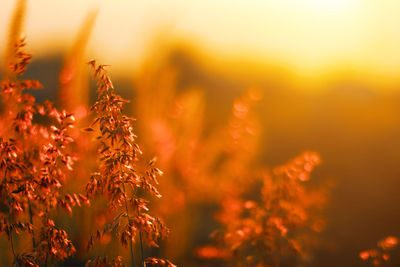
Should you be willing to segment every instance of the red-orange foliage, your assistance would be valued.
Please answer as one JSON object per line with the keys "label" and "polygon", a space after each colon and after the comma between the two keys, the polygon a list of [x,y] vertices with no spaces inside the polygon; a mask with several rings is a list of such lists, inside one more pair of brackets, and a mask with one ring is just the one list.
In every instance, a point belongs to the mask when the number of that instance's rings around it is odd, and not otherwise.
{"label": "red-orange foliage", "polygon": [[369,261],[371,262],[373,266],[377,267],[382,265],[382,264],[390,259],[390,256],[389,251],[398,245],[398,238],[391,236],[389,236],[384,239],[377,242],[377,248],[366,250],[360,252],[359,257],[364,261]]}
{"label": "red-orange foliage", "polygon": [[[65,111],[59,111],[48,101],[41,105],[36,103],[34,97],[24,91],[30,89],[37,89],[42,87],[38,81],[18,79],[24,72],[32,56],[23,51],[24,41],[22,40],[15,46],[15,55],[16,61],[9,64],[14,76],[2,82],[1,86],[3,98],[6,104],[3,117],[0,144],[1,161],[0,166],[2,177],[0,188],[2,204],[7,208],[1,212],[1,219],[0,230],[8,236],[14,258],[14,266],[37,266],[42,263],[46,263],[48,259],[62,260],[74,253],[75,249],[64,230],[58,228],[51,218],[51,212],[59,207],[71,212],[71,207],[82,202],[87,202],[87,198],[80,194],[62,196],[60,192],[68,173],[72,168],[74,156],[68,153],[68,146],[73,140],[69,133],[69,129],[73,127],[74,117]],[[26,247],[21,251],[16,251],[14,244],[15,234],[19,234],[26,231],[31,237],[33,245]],[[40,116],[45,117],[52,125],[43,125],[36,123],[33,119]]]}
{"label": "red-orange foliage", "polygon": [[[151,216],[147,206],[148,200],[139,197],[140,194],[149,193],[160,199],[161,195],[153,184],[158,184],[157,177],[163,173],[154,166],[155,161],[151,161],[145,171],[142,174],[136,165],[139,155],[143,153],[135,142],[136,137],[133,131],[133,119],[122,114],[123,104],[127,102],[114,92],[114,87],[105,69],[105,65],[96,66],[95,61],[90,61],[94,72],[93,76],[98,79],[97,100],[91,109],[95,114],[95,119],[91,126],[99,126],[99,134],[97,138],[99,145],[98,151],[100,159],[98,170],[92,174],[86,188],[87,195],[91,198],[96,194],[107,196],[109,207],[118,213],[111,224],[106,225],[102,232],[98,231],[89,241],[89,248],[93,246],[94,240],[99,238],[104,234],[111,231],[118,231],[121,244],[126,247],[130,245],[132,266],[134,266],[133,244],[139,241],[141,247],[142,263],[144,267],[143,240],[149,245],[157,247],[158,239],[166,236],[169,231],[159,218]],[[167,261],[151,259],[151,263],[156,261],[163,265],[174,266]],[[93,128],[87,128],[86,131],[91,132]]]}
{"label": "red-orange foliage", "polygon": [[[60,208],[72,215],[72,207],[86,204],[98,194],[105,195],[108,200],[110,210],[114,211],[116,215],[113,221],[90,238],[89,247],[93,245],[94,241],[114,231],[119,231],[119,241],[125,246],[131,245],[131,263],[134,267],[133,243],[140,242],[143,266],[146,262],[163,266],[174,266],[170,261],[154,258],[144,259],[143,242],[150,246],[157,246],[158,239],[167,235],[168,230],[162,221],[148,213],[148,200],[139,196],[149,193],[157,197],[162,197],[154,185],[158,183],[157,177],[163,173],[154,166],[156,161],[151,161],[143,172],[135,165],[141,151],[136,143],[132,124],[134,120],[122,114],[122,104],[127,102],[114,93],[114,89],[103,65],[97,67],[91,62],[95,71],[94,76],[99,79],[98,98],[92,109],[97,115],[92,126],[99,125],[98,147],[99,164],[98,171],[92,174],[86,188],[86,196],[78,192],[66,193],[65,185],[77,157],[69,152],[74,149],[81,152],[83,148],[77,149],[78,145],[70,146],[74,141],[73,135],[81,141],[87,141],[76,131],[71,133],[76,118],[66,111],[58,111],[49,100],[39,105],[33,96],[25,91],[29,89],[38,89],[43,86],[36,80],[20,80],[32,56],[23,51],[25,44],[23,40],[15,45],[15,62],[10,63],[11,74],[1,83],[1,91],[5,105],[1,120],[0,153],[1,157],[0,166],[2,177],[0,184],[1,203],[2,209],[0,213],[0,232],[5,233],[8,237],[15,266],[32,266],[47,265],[48,261],[61,261],[77,252],[66,231],[57,226],[54,218]],[[88,262],[88,266],[124,266],[122,257],[118,256],[114,258],[100,257]],[[28,234],[31,238],[31,245],[24,242]],[[88,166],[81,163],[80,168]],[[91,150],[87,147],[86,154]]]}
{"label": "red-orange foliage", "polygon": [[323,206],[323,194],[309,190],[304,183],[308,178],[310,173],[320,161],[318,154],[311,152],[306,152],[288,163],[275,169],[270,173],[263,173],[259,176],[262,183],[260,195],[247,200],[243,193],[238,195],[227,195],[222,204],[222,209],[218,217],[224,227],[223,231],[214,233],[214,237],[219,245],[220,252],[216,251],[209,253],[211,249],[199,251],[199,256],[209,257],[213,256],[217,258],[222,257],[229,259],[235,259],[236,263],[254,266],[278,266],[286,262],[293,264],[307,258],[308,254],[313,247],[313,237],[312,232],[319,232],[323,223],[316,212]]}

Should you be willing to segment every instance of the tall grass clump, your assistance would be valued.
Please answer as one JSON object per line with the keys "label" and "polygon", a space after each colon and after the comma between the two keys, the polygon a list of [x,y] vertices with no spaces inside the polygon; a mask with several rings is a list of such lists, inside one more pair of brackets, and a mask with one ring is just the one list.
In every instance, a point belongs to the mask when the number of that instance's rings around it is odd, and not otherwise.
{"label": "tall grass clump", "polygon": [[[158,198],[162,197],[154,185],[158,183],[157,177],[163,173],[154,166],[154,161],[149,162],[147,169],[141,172],[136,165],[139,155],[143,153],[135,141],[136,136],[133,131],[133,119],[123,115],[122,110],[123,104],[128,102],[115,93],[113,85],[103,65],[96,66],[95,61],[90,61],[94,72],[93,76],[98,79],[97,88],[97,99],[91,110],[96,113],[92,126],[98,126],[99,134],[96,138],[98,143],[99,167],[97,171],[92,174],[86,188],[87,195],[92,199],[96,194],[105,195],[108,201],[108,206],[116,215],[112,222],[106,225],[102,231],[97,231],[89,241],[89,247],[93,246],[94,240],[101,238],[102,234],[118,231],[118,236],[121,243],[125,247],[129,246],[131,266],[135,266],[134,251],[134,244],[138,244],[140,248],[140,267],[149,264],[155,264],[169,266],[174,266],[170,261],[152,258],[145,259],[143,247],[145,243],[150,246],[157,246],[158,239],[167,236],[168,230],[160,219],[149,214],[148,201],[140,196],[144,193],[149,193]],[[107,258],[99,257],[92,261],[89,261],[88,265],[102,266],[103,263],[109,262]],[[112,259],[113,265],[118,265],[121,259]],[[87,128],[86,131],[93,131],[93,128]]]}
{"label": "tall grass clump", "polygon": [[[55,213],[60,208],[64,209],[71,213],[71,207],[88,201],[83,194],[62,194],[62,190],[75,160],[75,156],[69,152],[70,143],[74,141],[69,132],[74,124],[75,118],[71,113],[57,110],[51,102],[46,101],[42,104],[36,103],[35,99],[27,90],[38,89],[43,86],[38,81],[20,79],[31,59],[30,55],[23,50],[26,43],[22,40],[15,45],[15,60],[9,64],[12,75],[1,82],[1,91],[3,98],[7,104],[2,116],[1,125],[0,151],[1,157],[0,169],[2,173],[2,179],[0,185],[0,190],[2,205],[0,230],[7,235],[12,253],[13,265],[18,266],[32,266],[47,265],[48,261],[61,261],[75,253],[75,247],[69,239],[66,231],[56,225],[53,219]],[[39,117],[46,122],[41,125],[36,121]],[[31,244],[27,244],[27,239],[31,239]]]}

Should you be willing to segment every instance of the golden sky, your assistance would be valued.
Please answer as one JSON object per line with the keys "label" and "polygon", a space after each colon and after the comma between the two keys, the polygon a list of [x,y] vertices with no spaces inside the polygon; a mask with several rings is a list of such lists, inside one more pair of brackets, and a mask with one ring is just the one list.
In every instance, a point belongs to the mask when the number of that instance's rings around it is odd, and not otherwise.
{"label": "golden sky", "polygon": [[[215,56],[222,57],[227,55],[282,62],[297,72],[306,74],[319,73],[333,66],[344,66],[361,69],[379,75],[398,76],[400,72],[400,1],[396,0],[205,0],[198,1],[180,0],[56,0],[30,0],[28,4],[26,27],[26,34],[32,52],[36,53],[45,52],[55,44],[67,47],[71,44],[86,13],[92,8],[99,8],[99,14],[90,45],[89,54],[105,62],[123,64],[136,64],[140,59],[147,46],[157,32],[164,30],[173,38],[193,39],[200,48],[212,52]],[[3,40],[6,36],[8,23],[14,4],[14,0],[0,0],[0,32]],[[1,42],[2,49],[5,42]]]}

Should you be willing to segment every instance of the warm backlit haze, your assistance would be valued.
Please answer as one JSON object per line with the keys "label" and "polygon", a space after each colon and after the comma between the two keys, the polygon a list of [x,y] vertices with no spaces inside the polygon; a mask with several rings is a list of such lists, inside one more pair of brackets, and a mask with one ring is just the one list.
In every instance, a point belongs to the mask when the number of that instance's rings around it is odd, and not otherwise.
{"label": "warm backlit haze", "polygon": [[[179,266],[298,266],[325,267],[400,266],[398,239],[400,235],[400,58],[400,0],[69,0],[0,0],[0,77],[5,81],[0,84],[0,155],[12,162],[19,159],[30,168],[13,168],[20,179],[15,180],[0,167],[0,201],[0,234],[4,233],[11,220],[31,221],[36,228],[46,226],[41,217],[46,214],[66,231],[75,249],[57,248],[64,253],[51,255],[50,263],[66,260],[60,266],[83,266],[85,262],[101,255],[123,256],[123,263],[140,262],[143,255],[168,259]],[[72,111],[77,119],[70,138],[63,139],[78,156],[71,171],[71,158],[66,159],[68,172],[60,167],[64,180],[42,191],[58,194],[71,193],[49,212],[39,200],[43,181],[33,181],[41,164],[48,165],[49,152],[37,158],[38,148],[52,147],[44,145],[57,134],[44,134],[36,129],[28,131],[32,125],[53,133],[54,114],[65,116],[41,105],[46,98],[54,102],[56,107]],[[34,231],[21,236],[11,230],[11,236],[0,235],[0,266],[7,266],[21,258],[9,248],[14,236],[15,251],[34,251],[33,258],[43,266],[52,250],[47,246],[47,239]],[[141,249],[142,235],[152,233],[149,225],[159,225],[163,236],[166,232],[158,218],[138,216],[146,213],[159,215],[171,230],[167,239],[159,242],[160,248],[148,248],[146,244],[154,245],[158,240],[144,236],[145,249]],[[34,56],[24,71],[30,56],[15,51],[13,45],[18,41],[20,25],[27,42],[26,50]],[[108,160],[108,156],[124,152],[140,155],[138,146],[144,151],[139,160]],[[28,92],[35,98],[20,93],[26,88],[40,86],[33,81],[7,82],[17,78],[39,80],[45,88]],[[135,118],[132,129],[130,120],[122,116],[118,94],[128,100],[123,113]],[[100,78],[98,91],[85,63],[91,60],[95,78]],[[102,116],[100,127],[87,128],[95,115]],[[5,137],[16,140],[16,157],[11,151]],[[108,78],[97,64],[111,64]],[[149,212],[138,197],[150,199]],[[89,106],[96,102],[96,114],[88,115]],[[143,173],[146,178],[144,184],[132,173]],[[112,133],[122,142],[109,144]],[[106,229],[94,238],[89,235],[101,228]],[[20,196],[11,201],[3,192]],[[41,114],[17,113],[23,109],[27,112],[36,110]],[[158,184],[152,178],[163,173]],[[24,174],[25,169],[33,170],[32,176]],[[29,198],[28,189],[38,196]],[[127,172],[132,179],[121,180]],[[60,146],[60,154],[69,152]],[[5,207],[12,207],[16,212],[7,211]],[[12,182],[3,186],[8,177]]]}
{"label": "warm backlit haze", "polygon": [[[221,58],[228,56],[266,60],[285,64],[290,68],[303,75],[321,74],[333,68],[346,68],[355,69],[371,75],[398,77],[400,66],[400,19],[398,15],[400,11],[400,3],[395,0],[380,1],[370,0],[286,0],[275,1],[268,0],[172,1],[135,1],[123,0],[107,1],[61,1],[40,0],[30,3],[26,30],[32,49],[41,53],[55,46],[68,47],[87,11],[91,8],[99,8],[100,12],[98,18],[90,45],[96,56],[102,55],[106,62],[131,65],[140,61],[141,55],[157,33],[165,30],[170,38],[189,39],[197,43],[200,49],[211,53],[212,57]],[[0,29],[4,37],[14,0],[2,0],[0,12]]]}

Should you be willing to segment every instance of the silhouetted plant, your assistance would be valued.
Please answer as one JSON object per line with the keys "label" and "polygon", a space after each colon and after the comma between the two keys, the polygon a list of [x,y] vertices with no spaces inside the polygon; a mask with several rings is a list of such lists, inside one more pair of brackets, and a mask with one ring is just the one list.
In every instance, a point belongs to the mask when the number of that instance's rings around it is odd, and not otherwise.
{"label": "silhouetted plant", "polygon": [[313,152],[306,152],[283,166],[273,169],[271,173],[262,170],[259,174],[255,173],[254,183],[263,182],[259,195],[254,196],[254,190],[251,199],[245,199],[249,192],[244,191],[239,194],[226,195],[221,204],[223,208],[218,215],[219,220],[224,227],[223,231],[216,231],[213,236],[218,245],[214,247],[210,246],[199,249],[198,256],[206,258],[221,258],[232,261],[233,265],[266,266],[279,266],[284,263],[291,262],[291,266],[307,259],[314,242],[312,232],[320,232],[323,227],[323,221],[318,215],[318,211],[323,209],[325,195],[322,190],[310,190],[304,185],[314,167],[320,163],[319,155]]}
{"label": "silhouetted plant", "polygon": [[[154,166],[155,160],[151,161],[144,172],[140,171],[136,165],[139,155],[143,153],[135,142],[136,137],[133,131],[133,119],[122,114],[123,104],[128,102],[116,94],[112,83],[105,69],[105,65],[96,65],[94,60],[90,62],[94,72],[92,76],[98,79],[97,100],[90,110],[96,113],[91,127],[98,126],[99,132],[97,138],[99,146],[99,166],[98,171],[92,174],[86,188],[88,197],[93,198],[97,193],[105,196],[108,200],[108,207],[116,213],[114,220],[101,231],[97,231],[91,238],[89,242],[89,248],[93,246],[95,240],[100,238],[104,233],[117,231],[121,244],[126,247],[130,245],[131,265],[134,266],[134,244],[139,244],[141,251],[141,265],[145,267],[145,262],[168,266],[175,266],[168,261],[156,259],[144,260],[143,249],[144,241],[147,245],[157,247],[158,240],[166,236],[169,231],[159,218],[151,216],[148,212],[148,200],[139,196],[144,193],[149,193],[158,198],[162,196],[153,184],[158,184],[157,177],[163,173]],[[109,261],[105,258],[92,260],[88,264],[100,261]],[[114,265],[118,267],[119,261],[114,260]],[[91,132],[93,128],[87,128],[86,131]]]}
{"label": "silhouetted plant", "polygon": [[[75,249],[66,232],[54,224],[51,213],[59,207],[64,209],[71,213],[71,206],[79,205],[83,202],[87,204],[87,198],[81,194],[65,195],[60,194],[68,173],[72,168],[75,157],[68,153],[68,148],[73,139],[69,134],[69,129],[73,127],[74,119],[73,115],[64,111],[58,111],[51,102],[47,101],[42,104],[37,104],[34,97],[25,91],[31,89],[38,89],[42,87],[38,81],[30,80],[19,80],[31,59],[31,55],[23,51],[25,44],[23,39],[15,45],[15,61],[9,63],[13,74],[1,84],[2,94],[6,102],[3,118],[1,122],[3,130],[0,145],[2,179],[0,185],[0,191],[2,203],[6,209],[1,212],[1,219],[0,230],[8,236],[15,266],[37,266],[41,264],[46,264],[49,259],[59,260],[61,261],[73,254]],[[25,232],[31,236],[32,245],[17,249],[14,241],[21,232]],[[44,125],[35,122],[34,117],[45,117],[48,123]]]}

